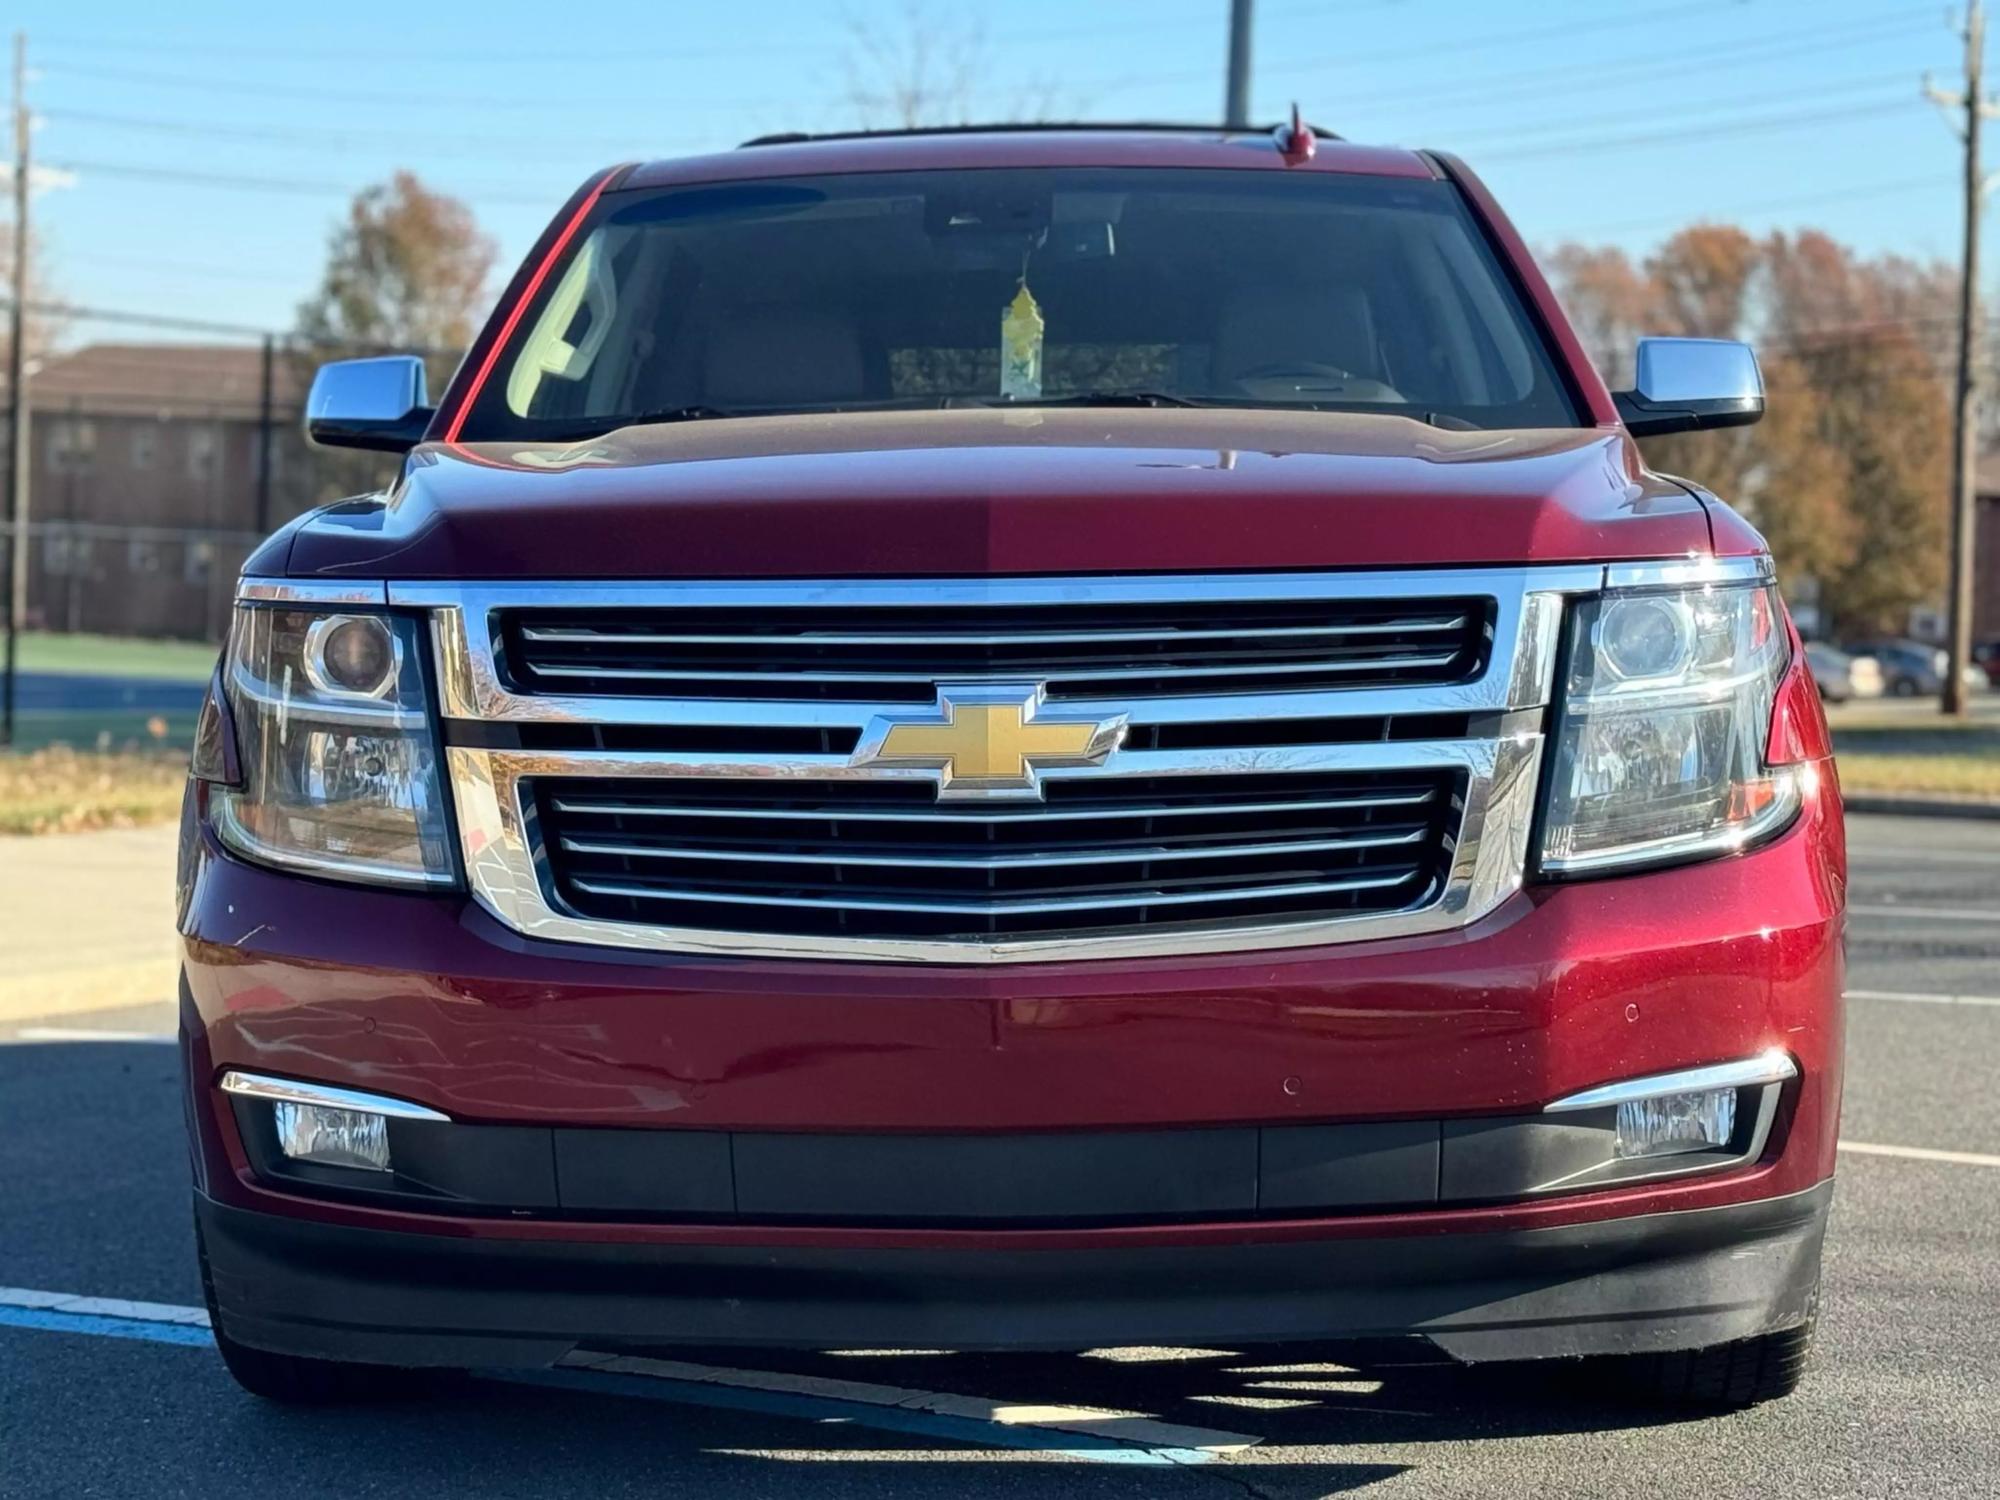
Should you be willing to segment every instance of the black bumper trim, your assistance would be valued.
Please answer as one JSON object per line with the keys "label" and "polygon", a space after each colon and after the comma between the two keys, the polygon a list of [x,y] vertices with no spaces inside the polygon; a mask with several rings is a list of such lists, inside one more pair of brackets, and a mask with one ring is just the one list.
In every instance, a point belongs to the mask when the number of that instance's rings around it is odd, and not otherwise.
{"label": "black bumper trim", "polygon": [[1804,1193],[1735,1205],[1529,1230],[1212,1245],[1036,1250],[646,1246],[472,1238],[331,1226],[195,1200],[222,1333],[247,1345],[307,1356],[421,1365],[545,1366],[575,1347],[634,1348],[677,1344],[1059,1350],[1150,1344],[1209,1346],[1422,1335],[1455,1359],[1475,1361],[1651,1351],[1709,1346],[1793,1326],[1808,1316],[1833,1186],[1831,1179]]}
{"label": "black bumper trim", "polygon": [[513,1125],[390,1119],[387,1126],[394,1174],[302,1163],[281,1154],[267,1101],[231,1096],[237,1127],[258,1177],[284,1191],[433,1213],[561,1219],[1019,1228],[1295,1218],[1394,1208],[1499,1203],[1633,1180],[1727,1169],[1762,1155],[1772,1131],[1780,1085],[1742,1089],[1735,1137],[1721,1146],[1654,1159],[1620,1158],[1615,1152],[1616,1107],[1572,1113],[1407,1121],[992,1133],[820,1133]]}

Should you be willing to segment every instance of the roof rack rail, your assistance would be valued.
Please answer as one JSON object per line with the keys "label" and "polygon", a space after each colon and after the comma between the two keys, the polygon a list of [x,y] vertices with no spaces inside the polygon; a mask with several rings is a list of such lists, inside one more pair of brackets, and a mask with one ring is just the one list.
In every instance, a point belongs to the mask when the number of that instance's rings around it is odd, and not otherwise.
{"label": "roof rack rail", "polygon": [[[1043,132],[1170,132],[1248,136],[1267,135],[1285,127],[1282,123],[1234,128],[1218,123],[1139,121],[1121,122],[1090,121],[1041,121],[1033,122],[1002,122],[827,132],[773,132],[741,142],[739,149],[811,142],[1004,133]],[[1340,136],[1314,125],[1311,133],[1320,140],[1338,141]]]}

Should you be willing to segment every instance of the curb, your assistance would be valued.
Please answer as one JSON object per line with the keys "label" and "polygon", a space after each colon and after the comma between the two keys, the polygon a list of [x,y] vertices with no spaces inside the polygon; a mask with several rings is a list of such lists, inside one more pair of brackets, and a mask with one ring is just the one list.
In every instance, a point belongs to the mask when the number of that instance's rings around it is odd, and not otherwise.
{"label": "curb", "polygon": [[1845,793],[1842,799],[1845,810],[1852,813],[1986,820],[2000,820],[2000,801],[1994,800],[1912,796],[1891,794]]}

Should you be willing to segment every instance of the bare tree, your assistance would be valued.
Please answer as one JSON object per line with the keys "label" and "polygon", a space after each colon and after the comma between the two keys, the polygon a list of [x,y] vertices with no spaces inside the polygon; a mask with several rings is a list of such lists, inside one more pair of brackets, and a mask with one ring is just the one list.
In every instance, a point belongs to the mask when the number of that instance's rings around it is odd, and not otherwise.
{"label": "bare tree", "polygon": [[[64,338],[69,326],[68,317],[49,310],[63,299],[54,288],[48,270],[50,261],[44,236],[31,230],[29,252],[29,308],[25,315],[26,353],[30,376]],[[14,232],[11,220],[0,221],[0,286],[12,286]],[[6,321],[0,318],[0,367],[5,365],[9,335]]]}
{"label": "bare tree", "polygon": [[[924,0],[904,0],[898,14],[887,25],[854,17],[847,22],[848,44],[844,58],[847,104],[859,129],[914,128],[971,124],[983,113],[989,118],[1036,122],[1079,115],[1082,103],[1064,95],[1052,80],[1037,75],[998,85],[984,25],[978,17]],[[979,101],[1002,101],[981,111]]]}

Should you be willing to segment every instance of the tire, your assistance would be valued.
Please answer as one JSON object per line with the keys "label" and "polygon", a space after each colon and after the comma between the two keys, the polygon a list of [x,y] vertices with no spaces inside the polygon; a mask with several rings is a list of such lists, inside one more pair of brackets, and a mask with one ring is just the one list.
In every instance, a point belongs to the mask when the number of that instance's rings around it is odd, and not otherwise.
{"label": "tire", "polygon": [[1917,684],[1911,678],[1901,677],[1893,682],[1891,690],[1892,696],[1899,698],[1908,698],[1917,696]]}
{"label": "tire", "polygon": [[396,1400],[423,1390],[419,1371],[387,1366],[314,1359],[271,1352],[243,1345],[216,1331],[214,1338],[225,1366],[240,1388],[262,1399],[288,1405],[333,1405]]}
{"label": "tire", "polygon": [[1620,1374],[1636,1395],[1662,1404],[1734,1411],[1791,1395],[1800,1385],[1813,1338],[1817,1296],[1816,1289],[1805,1322],[1796,1327],[1746,1340],[1706,1348],[1632,1357],[1621,1361]]}
{"label": "tire", "polygon": [[243,1390],[260,1398],[289,1405],[322,1405],[388,1401],[408,1396],[449,1377],[452,1372],[415,1370],[387,1365],[316,1359],[262,1350],[238,1342],[221,1331],[222,1318],[216,1298],[206,1250],[197,1225],[196,1240],[203,1291],[216,1347],[230,1375]]}

